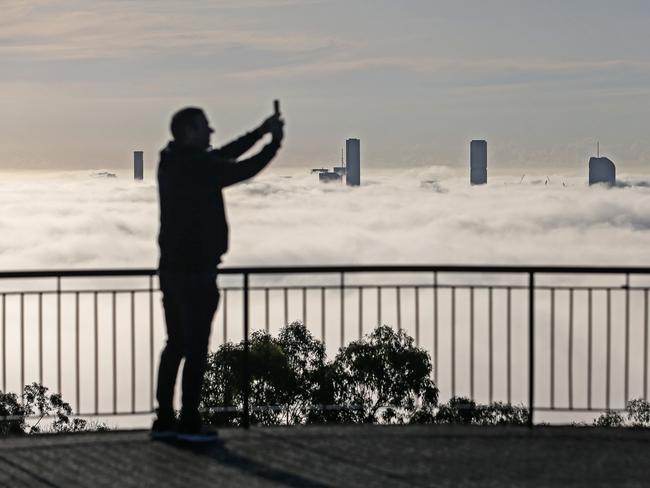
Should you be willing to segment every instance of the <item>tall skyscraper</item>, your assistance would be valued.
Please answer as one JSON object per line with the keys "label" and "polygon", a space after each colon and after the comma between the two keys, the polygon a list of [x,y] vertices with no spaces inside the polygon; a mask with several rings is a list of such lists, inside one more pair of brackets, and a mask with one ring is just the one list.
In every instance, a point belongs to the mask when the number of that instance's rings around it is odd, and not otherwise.
{"label": "tall skyscraper", "polygon": [[614,164],[608,157],[591,157],[589,161],[589,185],[604,183],[610,186],[614,186],[616,182],[616,169]]}
{"label": "tall skyscraper", "polygon": [[134,151],[134,180],[143,180],[143,176],[144,170],[143,168],[144,164],[143,155],[143,151]]}
{"label": "tall skyscraper", "polygon": [[472,140],[470,147],[470,182],[472,185],[487,184],[487,144],[485,140]]}
{"label": "tall skyscraper", "polygon": [[360,139],[346,139],[346,170],[345,174],[346,178],[346,184],[349,186],[360,186]]}

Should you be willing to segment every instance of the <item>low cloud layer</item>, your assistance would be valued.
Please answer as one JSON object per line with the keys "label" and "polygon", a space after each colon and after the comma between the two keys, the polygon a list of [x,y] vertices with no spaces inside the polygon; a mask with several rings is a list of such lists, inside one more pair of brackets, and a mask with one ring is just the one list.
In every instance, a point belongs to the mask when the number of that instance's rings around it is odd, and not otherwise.
{"label": "low cloud layer", "polygon": [[[487,187],[470,187],[465,179],[450,174],[442,167],[402,172],[388,171],[365,175],[362,188],[318,184],[317,177],[303,173],[287,177],[270,171],[249,183],[226,190],[227,209],[231,228],[231,246],[223,265],[259,265],[393,263],[642,265],[650,261],[650,188],[639,178],[622,176],[625,184],[613,189],[587,187],[584,177],[525,178],[504,176],[492,178]],[[157,260],[158,203],[155,181],[133,182],[126,176],[115,178],[94,178],[83,172],[56,175],[5,178],[0,185],[0,234],[0,270],[103,267],[155,267]]]}

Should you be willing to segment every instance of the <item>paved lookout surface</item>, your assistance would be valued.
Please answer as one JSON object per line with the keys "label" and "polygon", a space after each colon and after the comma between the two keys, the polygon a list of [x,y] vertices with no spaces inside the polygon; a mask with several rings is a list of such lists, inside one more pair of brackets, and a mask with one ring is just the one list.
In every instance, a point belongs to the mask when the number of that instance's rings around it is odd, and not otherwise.
{"label": "paved lookout surface", "polygon": [[501,428],[445,426],[337,426],[327,427],[256,428],[249,431],[230,429],[221,431],[222,443],[200,449],[148,440],[148,433],[141,431],[67,435],[48,435],[0,440],[0,486],[57,487],[257,487],[404,487],[408,486],[455,487],[475,486],[514,487],[599,486],[650,486],[650,434],[648,430],[540,427],[531,432],[524,428]]}

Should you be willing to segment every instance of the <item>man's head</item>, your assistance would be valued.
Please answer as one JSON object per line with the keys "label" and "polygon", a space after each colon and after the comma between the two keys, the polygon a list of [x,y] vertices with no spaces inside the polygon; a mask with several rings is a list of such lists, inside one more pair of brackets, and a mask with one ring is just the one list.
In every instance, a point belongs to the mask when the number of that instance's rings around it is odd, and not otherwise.
{"label": "man's head", "polygon": [[214,131],[209,125],[208,121],[204,113],[200,108],[193,107],[189,107],[176,112],[172,118],[171,125],[171,130],[174,140],[179,144],[199,149],[207,149],[210,144],[210,136]]}

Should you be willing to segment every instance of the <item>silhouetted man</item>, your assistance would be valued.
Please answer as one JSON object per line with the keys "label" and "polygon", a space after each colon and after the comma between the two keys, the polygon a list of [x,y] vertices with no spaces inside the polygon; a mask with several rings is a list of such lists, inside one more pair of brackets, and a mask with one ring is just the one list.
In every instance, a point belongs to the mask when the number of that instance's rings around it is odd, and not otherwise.
{"label": "silhouetted man", "polygon": [[[252,177],[261,171],[275,156],[283,138],[283,122],[278,114],[269,117],[256,129],[217,150],[210,150],[210,135],[214,132],[202,110],[198,108],[185,108],[174,115],[171,122],[172,141],[161,151],[158,172],[160,207],[160,222],[159,243],[160,251],[159,274],[168,338],[161,355],[158,374],[157,395],[158,406],[157,417],[152,426],[152,437],[157,439],[174,438],[189,441],[208,441],[216,439],[216,432],[203,426],[198,409],[211,329],[211,323],[219,301],[219,295],[216,284],[217,265],[228,248],[228,229],[221,189]],[[176,423],[173,407],[173,393],[181,358],[185,358],[182,381],[182,407],[179,421]],[[236,160],[268,133],[272,135],[271,141],[257,154],[245,160]]]}

